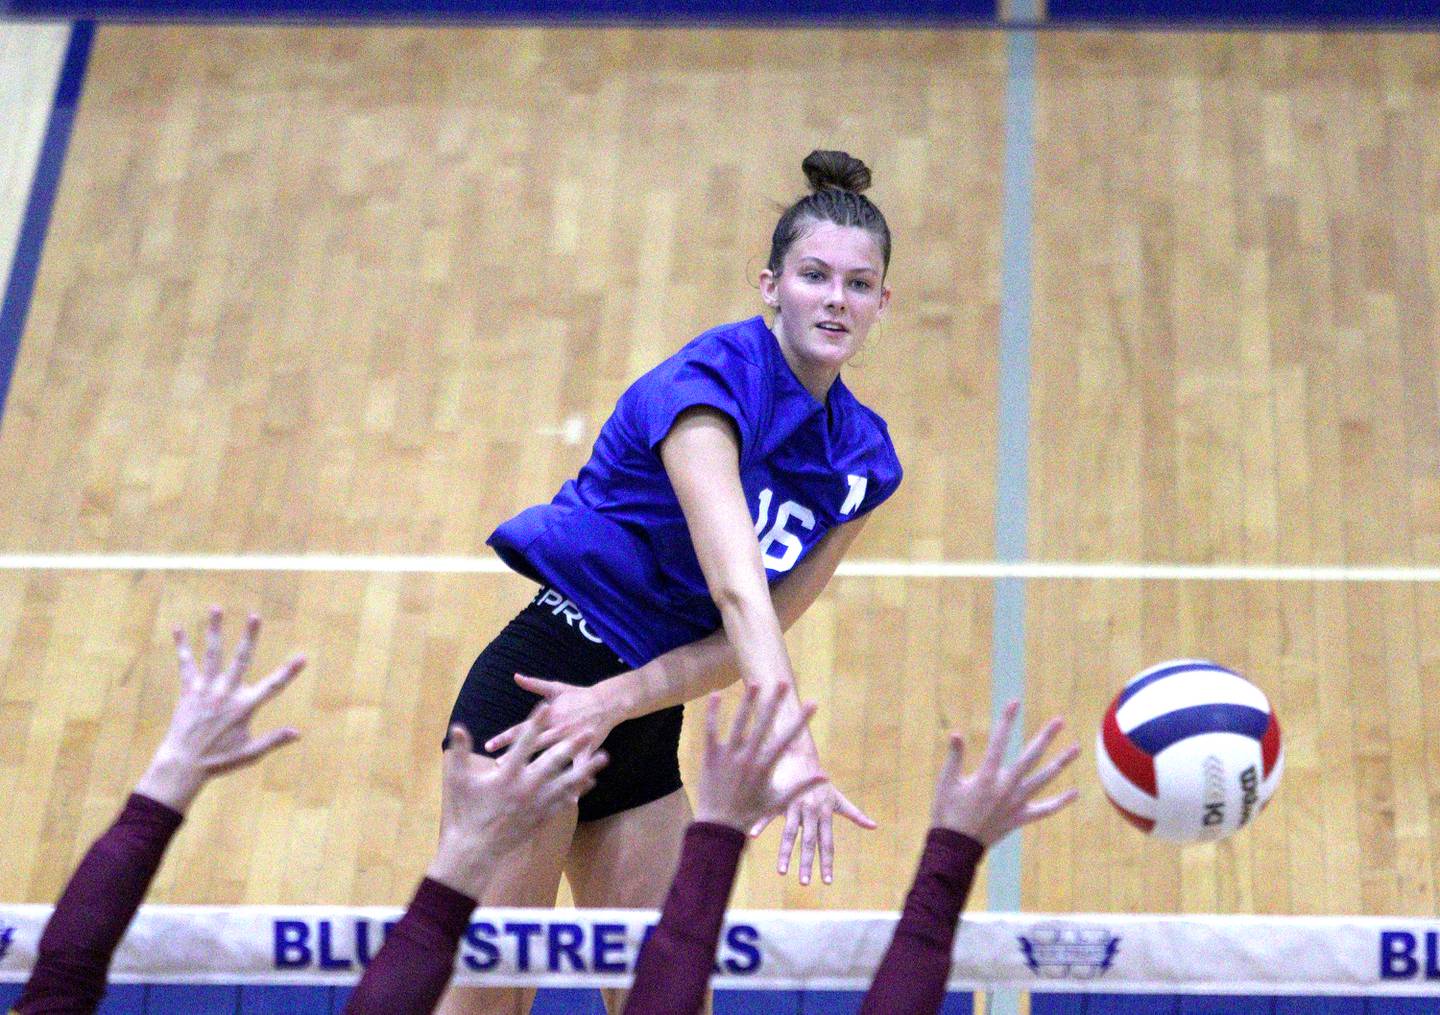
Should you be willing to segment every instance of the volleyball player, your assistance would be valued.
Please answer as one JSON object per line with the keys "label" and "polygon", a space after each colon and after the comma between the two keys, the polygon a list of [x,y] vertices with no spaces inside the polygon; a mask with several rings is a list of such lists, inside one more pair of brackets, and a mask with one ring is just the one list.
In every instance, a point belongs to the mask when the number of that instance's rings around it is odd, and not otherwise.
{"label": "volleyball player", "polygon": [[[483,901],[486,905],[552,906],[563,870],[581,906],[654,907],[662,902],[691,813],[680,779],[678,756],[682,704],[741,677],[753,689],[795,684],[781,632],[804,613],[828,581],[868,514],[896,490],[902,473],[884,422],[852,395],[839,377],[887,306],[890,234],[882,214],[863,194],[871,179],[865,164],[841,152],[813,152],[802,163],[812,191],[785,211],[776,226],[759,291],[774,320],[758,317],[708,330],[634,383],[620,398],[583,469],[547,504],[531,508],[502,524],[488,540],[508,566],[543,585],[536,597],[478,657],[463,685],[451,716],[492,756],[512,742],[510,730],[544,697],[555,736],[587,736],[611,758],[595,788],[506,862]],[[808,884],[817,854],[823,881],[833,876],[833,814],[870,829],[874,823],[828,780],[788,807],[776,869],[786,874],[799,838],[798,879]],[[777,787],[809,780],[822,770],[808,728],[775,767]],[[514,1011],[516,998],[453,991],[442,1010],[450,1012]],[[799,713],[793,689],[778,708],[775,722],[787,723]]]}

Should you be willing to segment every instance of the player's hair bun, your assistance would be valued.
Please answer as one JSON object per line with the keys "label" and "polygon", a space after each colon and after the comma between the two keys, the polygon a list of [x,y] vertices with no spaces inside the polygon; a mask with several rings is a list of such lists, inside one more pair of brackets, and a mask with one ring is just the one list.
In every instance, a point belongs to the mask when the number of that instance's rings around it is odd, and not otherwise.
{"label": "player's hair bun", "polygon": [[841,190],[860,194],[871,185],[871,172],[864,162],[850,156],[847,152],[827,150],[814,150],[803,160],[802,168],[813,191],[817,193],[827,190]]}

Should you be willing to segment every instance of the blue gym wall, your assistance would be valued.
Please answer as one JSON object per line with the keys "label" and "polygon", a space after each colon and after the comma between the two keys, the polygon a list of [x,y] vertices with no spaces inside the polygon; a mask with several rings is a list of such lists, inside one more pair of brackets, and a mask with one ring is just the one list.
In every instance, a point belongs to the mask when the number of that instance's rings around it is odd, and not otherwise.
{"label": "blue gym wall", "polygon": [[[753,22],[936,23],[997,22],[1000,14],[996,0],[675,0],[0,0],[0,14],[19,16],[130,18],[275,18],[317,20],[378,19],[507,20],[552,20],[647,22]],[[1440,28],[1440,0],[1049,0],[1046,21],[1054,25],[1119,24],[1154,27],[1207,25],[1262,26]]]}

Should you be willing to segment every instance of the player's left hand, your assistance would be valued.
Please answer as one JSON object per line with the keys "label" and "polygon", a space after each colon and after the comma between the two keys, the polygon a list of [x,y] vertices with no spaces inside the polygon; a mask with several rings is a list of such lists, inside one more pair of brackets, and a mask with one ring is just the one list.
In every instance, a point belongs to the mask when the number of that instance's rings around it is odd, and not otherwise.
{"label": "player's left hand", "polygon": [[[777,860],[777,874],[788,875],[797,837],[800,842],[798,878],[802,885],[809,885],[818,851],[821,879],[826,885],[833,882],[833,819],[837,814],[868,831],[879,826],[828,780],[806,792],[787,807]],[[813,749],[800,745],[780,760],[771,779],[778,783],[791,784],[819,768]],[[757,836],[769,822],[768,818],[753,828],[751,834]]]}
{"label": "player's left hand", "polygon": [[183,813],[207,781],[218,775],[251,764],[269,752],[295,740],[300,734],[292,727],[283,727],[258,736],[250,731],[250,721],[256,710],[290,683],[306,663],[299,654],[256,684],[242,683],[251,662],[260,627],[260,618],[252,613],[232,660],[224,666],[221,632],[224,614],[217,605],[209,610],[202,660],[196,659],[183,627],[173,631],[179,666],[181,690],[166,734],[136,791]]}

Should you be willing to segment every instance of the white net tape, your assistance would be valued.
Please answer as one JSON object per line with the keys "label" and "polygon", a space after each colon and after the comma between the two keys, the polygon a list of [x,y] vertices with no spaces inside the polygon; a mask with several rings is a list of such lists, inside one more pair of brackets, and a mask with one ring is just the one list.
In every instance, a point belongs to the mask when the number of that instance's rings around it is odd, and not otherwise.
{"label": "white net tape", "polygon": [[[967,913],[955,944],[952,989],[1259,994],[1440,995],[1440,921],[1378,918],[996,914]],[[115,958],[111,979],[120,982],[351,984],[382,943],[387,922],[399,919],[399,909],[375,907],[237,907],[149,906],[142,909]],[[457,979],[474,985],[617,986],[627,983],[653,911],[488,909],[475,912],[457,958]],[[866,985],[889,942],[896,917],[890,913],[731,911],[721,938],[714,982],[717,988],[860,989]],[[0,981],[24,980],[51,906],[0,904]]]}

